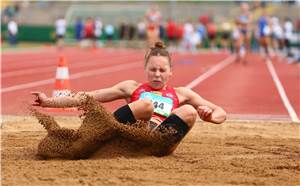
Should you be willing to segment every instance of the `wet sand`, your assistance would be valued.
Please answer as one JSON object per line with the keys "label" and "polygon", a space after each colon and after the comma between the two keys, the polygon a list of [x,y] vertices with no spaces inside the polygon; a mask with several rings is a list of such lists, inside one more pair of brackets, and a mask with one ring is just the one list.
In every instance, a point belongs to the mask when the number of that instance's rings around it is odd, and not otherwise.
{"label": "wet sand", "polygon": [[[300,125],[287,122],[270,122],[228,121],[222,125],[215,125],[203,122],[197,122],[195,126],[178,147],[173,154],[167,156],[159,157],[134,152],[134,144],[122,139],[115,139],[103,145],[93,154],[88,159],[80,160],[53,159],[45,160],[41,159],[37,156],[39,143],[47,136],[46,130],[39,124],[37,119],[33,117],[4,116],[2,127],[1,167],[2,185],[300,185],[300,133]],[[81,126],[81,119],[74,117],[56,117],[55,119],[60,126],[76,130]]]}

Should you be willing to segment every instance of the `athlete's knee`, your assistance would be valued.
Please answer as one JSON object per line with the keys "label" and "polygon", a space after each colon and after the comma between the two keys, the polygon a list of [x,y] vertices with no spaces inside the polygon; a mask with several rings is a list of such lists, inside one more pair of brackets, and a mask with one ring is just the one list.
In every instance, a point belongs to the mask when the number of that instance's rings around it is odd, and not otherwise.
{"label": "athlete's knee", "polygon": [[145,100],[139,100],[129,104],[129,106],[133,112],[134,115],[137,120],[149,120],[151,117],[153,113],[153,105],[151,101],[149,100],[143,99]]}
{"label": "athlete's knee", "polygon": [[145,112],[149,113],[149,111],[152,115],[153,109],[153,105],[151,100],[143,99],[145,100],[140,100],[141,104],[141,106]]}
{"label": "athlete's knee", "polygon": [[193,106],[189,105],[184,105],[179,108],[173,111],[173,115],[174,114],[178,115],[181,119],[189,125],[189,127],[192,127],[196,120],[197,116],[197,112],[195,108]]}

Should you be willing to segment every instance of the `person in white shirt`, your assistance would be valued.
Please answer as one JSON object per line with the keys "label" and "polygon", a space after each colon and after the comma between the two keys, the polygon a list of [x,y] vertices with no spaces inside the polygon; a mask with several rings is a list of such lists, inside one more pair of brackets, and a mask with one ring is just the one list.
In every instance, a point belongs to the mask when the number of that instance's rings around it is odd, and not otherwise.
{"label": "person in white shirt", "polygon": [[8,26],[8,37],[9,43],[11,46],[15,46],[17,43],[17,42],[18,26],[15,20],[11,19],[8,23],[7,28]]}
{"label": "person in white shirt", "polygon": [[57,42],[57,46],[60,50],[62,48],[64,44],[63,42],[64,36],[65,38],[66,28],[66,22],[64,18],[60,18],[56,20],[55,24],[56,38]]}
{"label": "person in white shirt", "polygon": [[194,28],[191,22],[190,21],[186,21],[188,22],[184,23],[183,30],[184,30],[183,35],[183,39],[181,45],[183,49],[184,50],[186,51],[191,50],[192,46],[192,42],[191,42],[193,34],[194,34]]}
{"label": "person in white shirt", "polygon": [[98,44],[102,44],[103,43],[98,43],[98,41],[100,38],[102,34],[103,25],[101,19],[99,18],[97,18],[94,23],[95,24],[94,33],[94,37],[95,35],[94,40],[94,44],[95,48]]}
{"label": "person in white shirt", "polygon": [[276,51],[274,52],[278,51],[278,50],[283,48],[284,42],[283,34],[283,30],[281,26],[278,18],[276,17],[272,17],[271,20],[271,30],[272,48]]}
{"label": "person in white shirt", "polygon": [[140,39],[144,39],[146,34],[146,22],[145,24],[144,20],[140,20],[137,25],[138,38]]}

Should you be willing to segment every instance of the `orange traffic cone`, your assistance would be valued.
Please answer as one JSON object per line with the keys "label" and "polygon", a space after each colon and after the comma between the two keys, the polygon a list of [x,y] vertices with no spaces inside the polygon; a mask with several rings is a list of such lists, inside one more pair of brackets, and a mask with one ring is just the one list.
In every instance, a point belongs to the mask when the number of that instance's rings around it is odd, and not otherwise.
{"label": "orange traffic cone", "polygon": [[[57,66],[56,75],[55,86],[53,92],[52,97],[56,97],[67,96],[71,94],[70,87],[69,76],[69,72],[67,62],[64,56],[60,56],[59,59],[58,68]],[[69,113],[70,111],[73,112],[78,110],[75,108],[45,108],[45,110],[52,112],[66,113],[67,112]]]}
{"label": "orange traffic cone", "polygon": [[56,72],[56,78],[54,90],[52,96],[55,97],[66,96],[70,95],[71,91],[70,90],[69,73],[67,62],[64,56],[60,56],[58,66]]}

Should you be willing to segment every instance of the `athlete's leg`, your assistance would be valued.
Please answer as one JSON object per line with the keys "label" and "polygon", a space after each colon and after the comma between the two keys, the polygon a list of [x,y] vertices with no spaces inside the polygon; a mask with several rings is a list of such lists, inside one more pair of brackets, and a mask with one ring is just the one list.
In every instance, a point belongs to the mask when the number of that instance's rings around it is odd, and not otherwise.
{"label": "athlete's leg", "polygon": [[117,110],[114,112],[114,116],[119,122],[124,123],[134,123],[138,120],[142,120],[149,121],[153,113],[153,106],[151,101],[149,100],[138,100],[136,101],[131,103],[127,105],[121,107]]}
{"label": "athlete's leg", "polygon": [[172,128],[176,130],[176,134],[175,135],[176,139],[174,144],[172,144],[169,148],[165,150],[164,154],[166,155],[172,153],[176,148],[180,142],[193,126],[196,120],[197,116],[197,112],[195,108],[190,105],[184,105],[172,111],[172,114],[166,119],[162,122],[159,128],[159,130],[164,130],[164,128]]}
{"label": "athlete's leg", "polygon": [[189,105],[184,105],[180,107],[172,111],[173,112],[171,113],[176,115],[186,123],[189,129],[192,128],[196,120],[197,115],[197,111],[196,110],[193,106]]}

